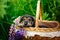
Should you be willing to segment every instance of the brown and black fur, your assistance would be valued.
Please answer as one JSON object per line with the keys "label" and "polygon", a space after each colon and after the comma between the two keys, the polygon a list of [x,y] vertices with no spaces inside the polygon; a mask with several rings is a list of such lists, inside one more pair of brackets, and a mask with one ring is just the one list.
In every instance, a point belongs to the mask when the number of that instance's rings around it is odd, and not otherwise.
{"label": "brown and black fur", "polygon": [[34,27],[35,25],[35,18],[29,15],[25,15],[20,18],[20,22],[18,22],[22,24],[21,27],[23,26],[24,27]]}

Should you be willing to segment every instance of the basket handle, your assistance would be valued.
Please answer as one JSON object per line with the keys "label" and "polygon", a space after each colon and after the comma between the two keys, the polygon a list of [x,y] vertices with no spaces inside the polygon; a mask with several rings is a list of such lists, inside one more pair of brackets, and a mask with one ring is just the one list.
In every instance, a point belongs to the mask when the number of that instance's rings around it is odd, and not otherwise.
{"label": "basket handle", "polygon": [[40,21],[42,21],[42,9],[40,5]]}
{"label": "basket handle", "polygon": [[38,23],[40,11],[40,0],[38,0],[37,5],[36,13],[36,17],[35,28],[39,27],[38,26]]}

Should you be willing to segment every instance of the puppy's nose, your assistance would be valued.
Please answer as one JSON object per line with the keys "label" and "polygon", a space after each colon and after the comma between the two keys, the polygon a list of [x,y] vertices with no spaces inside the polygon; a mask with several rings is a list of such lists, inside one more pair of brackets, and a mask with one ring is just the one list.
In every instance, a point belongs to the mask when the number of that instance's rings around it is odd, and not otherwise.
{"label": "puppy's nose", "polygon": [[28,23],[29,22],[25,22],[24,25],[27,25]]}

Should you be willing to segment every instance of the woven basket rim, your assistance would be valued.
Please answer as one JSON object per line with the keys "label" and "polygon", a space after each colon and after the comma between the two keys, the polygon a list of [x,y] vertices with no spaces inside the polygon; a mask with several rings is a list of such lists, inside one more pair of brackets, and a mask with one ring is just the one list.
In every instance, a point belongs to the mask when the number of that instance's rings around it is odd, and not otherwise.
{"label": "woven basket rim", "polygon": [[44,20],[43,22],[54,22],[58,23],[57,27],[53,28],[42,28],[36,27],[38,28],[33,27],[29,27],[25,28],[24,29],[28,31],[33,31],[44,32],[49,32],[58,31],[59,29],[59,22],[55,21],[49,21],[45,20],[47,21]]}

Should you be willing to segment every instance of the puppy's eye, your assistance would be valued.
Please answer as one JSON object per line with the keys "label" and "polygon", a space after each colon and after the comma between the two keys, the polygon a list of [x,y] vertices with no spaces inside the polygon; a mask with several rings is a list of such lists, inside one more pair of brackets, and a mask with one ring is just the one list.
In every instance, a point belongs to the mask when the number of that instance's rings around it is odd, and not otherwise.
{"label": "puppy's eye", "polygon": [[25,20],[24,18],[23,21]]}
{"label": "puppy's eye", "polygon": [[23,20],[25,20],[24,18]]}
{"label": "puppy's eye", "polygon": [[32,20],[30,19],[29,19],[30,21]]}

